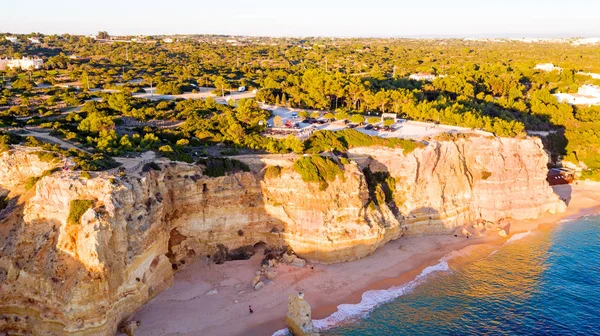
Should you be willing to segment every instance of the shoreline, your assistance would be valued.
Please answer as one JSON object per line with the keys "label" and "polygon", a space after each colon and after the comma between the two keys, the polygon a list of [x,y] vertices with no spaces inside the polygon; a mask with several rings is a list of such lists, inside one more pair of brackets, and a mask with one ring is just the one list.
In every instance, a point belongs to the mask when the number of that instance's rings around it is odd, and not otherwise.
{"label": "shoreline", "polygon": [[[512,219],[508,238],[501,237],[494,232],[483,237],[471,239],[449,235],[406,237],[390,242],[366,258],[350,262],[330,265],[310,265],[302,269],[280,264],[277,269],[280,275],[272,282],[259,291],[251,290],[248,283],[259,266],[262,256],[258,254],[246,261],[235,261],[213,266],[209,271],[203,263],[196,262],[176,274],[175,284],[142,307],[132,318],[141,322],[139,333],[145,335],[270,335],[285,327],[285,316],[287,312],[287,296],[301,290],[305,292],[305,297],[313,309],[313,320],[323,319],[336,312],[339,304],[355,304],[361,301],[363,293],[372,290],[384,290],[409,284],[418,277],[425,268],[439,263],[442,258],[471,246],[486,244],[499,246],[516,234],[558,224],[565,219],[575,219],[589,214],[600,213],[600,183],[581,183],[577,185],[554,186],[555,192],[568,201],[565,213],[548,214],[536,219],[519,221]],[[218,295],[206,296],[205,292],[217,286]],[[256,313],[249,315],[247,309],[250,303]]]}

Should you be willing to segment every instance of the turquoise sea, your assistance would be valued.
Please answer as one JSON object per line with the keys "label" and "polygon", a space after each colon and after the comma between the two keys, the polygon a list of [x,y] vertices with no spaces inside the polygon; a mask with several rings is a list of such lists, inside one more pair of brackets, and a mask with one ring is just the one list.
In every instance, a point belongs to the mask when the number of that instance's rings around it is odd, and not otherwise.
{"label": "turquoise sea", "polygon": [[338,312],[325,319],[313,321],[323,335],[343,335],[347,336],[370,335],[600,335],[600,216],[596,215],[581,218],[546,229],[516,235],[501,246],[478,246],[454,258],[442,259],[439,264],[426,268],[417,280],[405,286],[364,293],[361,304],[340,306]]}

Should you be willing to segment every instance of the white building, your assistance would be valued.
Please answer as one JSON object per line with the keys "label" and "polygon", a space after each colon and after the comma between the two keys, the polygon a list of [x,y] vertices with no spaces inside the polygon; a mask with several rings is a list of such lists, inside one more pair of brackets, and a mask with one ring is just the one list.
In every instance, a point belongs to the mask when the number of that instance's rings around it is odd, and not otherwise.
{"label": "white building", "polygon": [[421,73],[411,74],[409,77],[410,79],[420,81],[433,81],[436,77],[436,75],[428,73],[424,73],[420,72]]}
{"label": "white building", "polygon": [[13,43],[17,43],[18,42],[18,38],[14,36],[9,36],[5,37],[5,39]]}
{"label": "white building", "polygon": [[28,38],[28,41],[33,44],[39,44],[42,42],[38,39],[40,38],[33,37],[29,37],[31,38]]}
{"label": "white building", "polygon": [[565,102],[572,105],[600,105],[600,87],[593,85],[582,85],[579,89],[577,93],[573,94],[565,93],[558,93],[554,95],[559,102]]}
{"label": "white building", "polygon": [[21,59],[0,59],[0,70],[4,70],[7,68],[13,69],[16,68],[20,68],[25,70],[30,69],[40,69],[43,64],[43,60],[39,58],[28,58],[24,57]]}
{"label": "white building", "polygon": [[600,44],[600,38],[596,37],[594,38],[583,38],[577,39],[572,42],[573,45],[581,45],[596,44]]}
{"label": "white building", "polygon": [[166,38],[162,40],[164,41],[162,42],[167,43],[173,43],[173,39],[171,38]]}
{"label": "white building", "polygon": [[562,68],[554,66],[552,63],[540,63],[542,64],[537,64],[534,68],[534,69],[543,71],[550,72],[555,70],[562,71]]}

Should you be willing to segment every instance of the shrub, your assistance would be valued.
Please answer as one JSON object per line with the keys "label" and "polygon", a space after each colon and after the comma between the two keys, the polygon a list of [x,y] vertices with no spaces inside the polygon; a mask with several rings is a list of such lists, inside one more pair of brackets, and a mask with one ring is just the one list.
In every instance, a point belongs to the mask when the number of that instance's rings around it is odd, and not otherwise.
{"label": "shrub", "polygon": [[72,200],[70,203],[70,209],[67,221],[67,225],[79,225],[81,218],[86,211],[92,207],[93,201],[89,200]]}
{"label": "shrub", "polygon": [[41,176],[36,176],[30,177],[27,181],[25,185],[25,189],[28,190],[32,189],[37,183],[40,180],[44,177],[49,176],[55,172],[60,171],[59,167],[44,171]]}
{"label": "shrub", "polygon": [[487,180],[492,174],[491,172],[486,171],[482,171],[482,178],[483,180]]}
{"label": "shrub", "polygon": [[10,147],[9,146],[13,144],[17,144],[21,142],[21,137],[10,133],[5,133],[0,131],[0,153],[1,153],[10,149]]}
{"label": "shrub", "polygon": [[234,159],[224,158],[209,158],[207,159],[199,159],[198,164],[206,165],[204,166],[207,167],[203,170],[203,174],[210,177],[217,177],[224,176],[230,173],[234,173],[242,171],[246,172],[250,172],[248,165],[240,161]]}
{"label": "shrub", "polygon": [[87,179],[91,179],[92,177],[90,173],[86,171],[82,171],[80,175],[80,178]]}
{"label": "shrub", "polygon": [[34,153],[36,154],[36,156],[43,162],[50,162],[48,163],[54,162],[57,158],[57,154],[55,153],[44,151],[38,151]]}
{"label": "shrub", "polygon": [[43,176],[33,176],[35,177],[30,177],[27,181],[25,185],[25,189],[28,190],[32,189],[42,177]]}
{"label": "shrub", "polygon": [[335,150],[340,151],[345,151],[350,148],[357,147],[382,146],[393,148],[403,148],[405,155],[418,148],[424,147],[425,145],[416,141],[398,138],[384,138],[368,135],[354,129],[345,129],[341,131],[317,131],[308,139],[305,145],[307,153],[319,153],[325,151]]}
{"label": "shrub", "polygon": [[319,155],[313,155],[300,158],[294,162],[294,169],[301,175],[303,182],[319,182],[321,190],[325,190],[328,186],[328,182],[331,182],[335,180],[337,176],[343,176],[343,172],[336,162],[329,158],[323,157]]}
{"label": "shrub", "polygon": [[278,178],[280,177],[282,168],[279,166],[268,166],[265,171],[265,178],[270,179]]}

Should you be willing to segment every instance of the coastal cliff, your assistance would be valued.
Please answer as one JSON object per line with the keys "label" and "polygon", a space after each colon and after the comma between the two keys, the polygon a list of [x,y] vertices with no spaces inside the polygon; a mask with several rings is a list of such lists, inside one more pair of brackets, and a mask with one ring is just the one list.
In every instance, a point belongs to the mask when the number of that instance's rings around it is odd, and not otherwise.
{"label": "coastal cliff", "polygon": [[478,218],[493,221],[507,217],[520,219],[535,218],[546,212],[561,212],[565,207],[546,182],[548,158],[539,139],[517,139],[466,137],[443,141],[432,140],[425,147],[406,153],[399,149],[373,147],[350,149],[348,158],[332,157],[342,172],[324,186],[304,180],[294,166],[295,156],[238,158],[251,166],[251,171],[234,171],[224,176],[210,177],[205,164],[188,164],[159,161],[155,168],[120,178],[101,172],[88,179],[75,172],[57,172],[41,178],[31,191],[20,188],[28,178],[41,175],[53,165],[42,161],[32,152],[17,150],[0,155],[1,187],[10,191],[11,202],[0,214],[0,331],[39,335],[112,335],[119,324],[152,297],[172,284],[174,270],[197,258],[209,255],[215,262],[244,257],[257,242],[276,247],[289,247],[299,256],[317,262],[332,263],[357,259],[368,255],[387,242],[405,235],[447,233]]}

